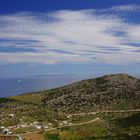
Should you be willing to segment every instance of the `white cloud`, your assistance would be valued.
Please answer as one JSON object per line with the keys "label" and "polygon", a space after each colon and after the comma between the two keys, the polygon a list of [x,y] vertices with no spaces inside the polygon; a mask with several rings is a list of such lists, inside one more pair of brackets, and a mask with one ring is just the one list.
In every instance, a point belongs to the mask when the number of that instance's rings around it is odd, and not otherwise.
{"label": "white cloud", "polygon": [[111,8],[109,9],[113,11],[124,12],[134,12],[140,10],[140,7],[138,5],[132,4],[130,5],[123,5],[115,6]]}
{"label": "white cloud", "polygon": [[128,5],[124,6],[119,6],[101,10],[90,9],[88,10],[80,10],[76,11],[70,10],[66,10],[58,11],[50,13],[31,13],[27,12],[23,13],[19,13],[8,15],[0,15],[0,47],[6,47],[10,48],[15,47],[19,49],[22,48],[30,48],[34,50],[33,52],[20,52],[16,53],[12,52],[0,52],[0,62],[5,63],[42,63],[47,64],[64,63],[98,63],[117,64],[121,64],[140,63],[140,47],[136,46],[135,47],[135,43],[140,44],[139,40],[140,36],[140,24],[134,24],[124,21],[124,17],[119,17],[119,15],[111,14],[107,10],[121,11],[132,12],[136,10],[139,10],[139,6],[135,5]]}

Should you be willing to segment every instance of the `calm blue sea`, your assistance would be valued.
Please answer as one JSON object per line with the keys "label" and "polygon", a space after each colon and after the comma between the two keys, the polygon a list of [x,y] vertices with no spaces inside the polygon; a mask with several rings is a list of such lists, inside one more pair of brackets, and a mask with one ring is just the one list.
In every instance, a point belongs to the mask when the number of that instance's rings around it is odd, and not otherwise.
{"label": "calm blue sea", "polygon": [[4,97],[16,95],[29,92],[38,91],[48,89],[54,88],[62,86],[73,83],[74,82],[84,79],[89,78],[94,78],[88,75],[79,76],[75,75],[50,75],[48,76],[38,76],[22,78],[14,78],[0,79],[0,97]]}

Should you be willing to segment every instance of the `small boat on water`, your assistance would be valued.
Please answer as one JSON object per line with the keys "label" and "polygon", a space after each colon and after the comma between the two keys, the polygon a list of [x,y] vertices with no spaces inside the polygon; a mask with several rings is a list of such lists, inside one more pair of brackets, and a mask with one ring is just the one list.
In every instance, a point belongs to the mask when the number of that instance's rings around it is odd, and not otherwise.
{"label": "small boat on water", "polygon": [[23,80],[18,79],[17,82],[21,82]]}

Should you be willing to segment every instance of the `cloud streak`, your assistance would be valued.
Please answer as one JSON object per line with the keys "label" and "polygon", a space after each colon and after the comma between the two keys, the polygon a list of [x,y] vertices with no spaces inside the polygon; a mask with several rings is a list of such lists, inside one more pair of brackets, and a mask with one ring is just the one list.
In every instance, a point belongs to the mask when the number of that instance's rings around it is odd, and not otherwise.
{"label": "cloud streak", "polygon": [[[45,64],[68,63],[94,63],[117,64],[132,64],[140,62],[140,24],[130,23],[125,17],[126,13],[135,12],[140,12],[140,7],[136,5],[126,5],[122,6],[118,6],[105,9],[95,10],[97,9],[81,10],[76,11],[72,10],[67,10],[57,11],[50,13],[35,13],[27,12],[5,15],[0,15],[0,64],[7,63],[13,64],[16,63],[29,63],[34,64],[41,63]],[[5,47],[8,48],[6,52],[2,52],[1,49]],[[113,14],[110,14],[110,11],[113,11]],[[13,51],[9,51],[13,49],[14,47]]]}

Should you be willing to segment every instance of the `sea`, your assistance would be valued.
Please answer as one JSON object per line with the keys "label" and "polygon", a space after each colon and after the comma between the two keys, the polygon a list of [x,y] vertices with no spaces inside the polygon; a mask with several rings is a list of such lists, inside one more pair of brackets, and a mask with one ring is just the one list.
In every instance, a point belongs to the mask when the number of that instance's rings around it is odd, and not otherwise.
{"label": "sea", "polygon": [[0,97],[5,97],[14,96],[20,94],[34,92],[44,90],[55,88],[63,86],[70,84],[71,84],[80,80],[92,78],[94,78],[94,76],[88,75],[42,75],[40,76],[33,76],[18,78],[0,78]]}

